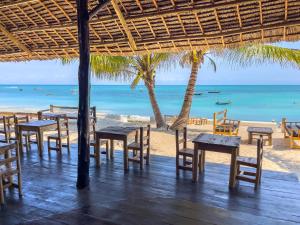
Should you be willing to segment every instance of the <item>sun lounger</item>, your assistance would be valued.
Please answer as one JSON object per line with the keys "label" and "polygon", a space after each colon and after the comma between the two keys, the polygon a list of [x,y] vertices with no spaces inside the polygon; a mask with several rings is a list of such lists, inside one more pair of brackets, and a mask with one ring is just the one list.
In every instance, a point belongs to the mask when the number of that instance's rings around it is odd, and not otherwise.
{"label": "sun lounger", "polygon": [[232,136],[237,136],[238,134],[240,122],[241,121],[237,120],[227,119],[227,110],[226,110],[219,112],[215,112],[213,116],[213,133],[216,134]]}
{"label": "sun lounger", "polygon": [[300,139],[300,122],[287,122],[286,119],[283,119],[282,122],[282,126],[285,138],[289,138],[290,140],[290,148],[300,148],[300,146],[296,144],[295,145],[295,141],[299,141]]}

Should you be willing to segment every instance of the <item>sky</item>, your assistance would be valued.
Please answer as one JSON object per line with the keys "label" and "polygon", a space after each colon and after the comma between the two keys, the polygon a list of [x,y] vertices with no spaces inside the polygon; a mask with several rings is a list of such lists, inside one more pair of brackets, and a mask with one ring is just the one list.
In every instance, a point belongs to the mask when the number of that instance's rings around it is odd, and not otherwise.
{"label": "sky", "polygon": [[[206,62],[199,71],[197,84],[208,85],[282,85],[300,85],[300,69],[292,68],[283,68],[279,65],[275,64],[256,65],[243,68],[231,65],[227,62],[217,57],[213,57],[217,64],[217,70],[215,73],[212,69]],[[69,65],[62,65],[58,59],[53,61],[38,61],[24,62],[0,63],[0,69],[1,73],[0,78],[0,84],[59,84],[63,85],[68,84],[77,84],[77,76],[78,64],[74,63]],[[190,68],[182,68],[178,65],[168,71],[164,70],[157,71],[156,79],[158,85],[176,85],[187,84],[190,73]],[[92,84],[129,84],[121,81],[109,81],[92,78]],[[283,43],[276,44],[280,46],[296,49],[300,49],[300,41],[297,42]]]}

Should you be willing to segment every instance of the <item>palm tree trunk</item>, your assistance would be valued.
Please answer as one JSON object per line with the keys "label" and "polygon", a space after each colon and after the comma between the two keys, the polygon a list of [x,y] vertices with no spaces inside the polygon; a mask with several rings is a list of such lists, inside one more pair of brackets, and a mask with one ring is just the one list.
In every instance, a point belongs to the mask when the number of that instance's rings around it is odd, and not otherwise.
{"label": "palm tree trunk", "polygon": [[147,88],[149,96],[153,111],[155,118],[157,128],[166,127],[165,123],[160,111],[158,103],[157,103],[155,94],[154,90],[154,86],[153,82],[149,81],[151,82],[147,81],[149,82],[145,82],[145,85]]}
{"label": "palm tree trunk", "polygon": [[181,110],[181,111],[178,117],[175,121],[170,128],[173,130],[180,129],[184,128],[187,124],[189,117],[192,101],[192,100],[194,93],[196,82],[199,69],[201,62],[201,60],[194,60],[192,63],[192,67],[190,76],[188,84],[186,90],[183,104]]}

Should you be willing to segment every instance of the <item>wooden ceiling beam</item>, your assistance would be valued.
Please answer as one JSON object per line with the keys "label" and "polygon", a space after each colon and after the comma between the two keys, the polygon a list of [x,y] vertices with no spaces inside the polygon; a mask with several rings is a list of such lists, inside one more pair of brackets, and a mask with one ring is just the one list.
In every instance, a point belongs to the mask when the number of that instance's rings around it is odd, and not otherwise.
{"label": "wooden ceiling beam", "polygon": [[7,8],[20,5],[27,4],[33,2],[37,2],[41,0],[13,0],[9,3],[4,3],[0,4],[0,9]]}
{"label": "wooden ceiling beam", "polygon": [[[199,6],[191,5],[190,7],[181,9],[171,8],[168,10],[159,10],[152,12],[143,12],[136,15],[129,15],[124,17],[125,20],[129,22],[133,21],[137,19],[145,19],[158,18],[166,16],[178,15],[188,13],[202,13],[201,15],[203,16],[203,11],[206,11],[234,6],[251,2],[258,2],[258,0],[237,0],[233,2],[214,3],[208,6]],[[33,27],[23,28],[12,28],[9,32],[24,32],[37,31],[49,29],[63,29],[68,28],[77,27],[77,21],[72,21],[74,22],[60,23],[53,25],[46,25]],[[100,5],[95,8],[89,13],[90,17],[90,22],[95,22],[100,21],[105,22],[114,20],[119,18],[116,16],[96,16],[97,12],[101,9]],[[103,0],[108,4],[111,0]]]}
{"label": "wooden ceiling beam", "polygon": [[112,5],[118,17],[120,22],[122,25],[123,29],[124,29],[128,39],[128,41],[130,45],[133,50],[137,49],[136,44],[131,32],[123,15],[119,7],[118,2],[117,0],[111,0]]}
{"label": "wooden ceiling beam", "polygon": [[30,55],[32,55],[32,53],[30,49],[28,48],[23,44],[16,38],[1,24],[0,25],[0,30],[8,39],[14,43],[17,47]]}
{"label": "wooden ceiling beam", "polygon": [[[137,40],[136,39],[136,43],[141,45],[146,44],[161,42],[171,42],[176,41],[185,40],[189,39],[190,41],[195,40],[201,40],[205,41],[208,39],[214,39],[231,36],[235,35],[246,34],[252,32],[259,32],[262,30],[268,30],[276,28],[280,28],[284,29],[284,27],[290,27],[300,25],[300,20],[294,22],[283,23],[277,24],[273,24],[248,28],[240,28],[229,31],[224,31],[219,33],[209,34],[194,33],[186,35],[178,35],[168,36],[161,38],[157,38],[159,37]],[[91,41],[91,46],[111,46],[115,44],[125,44],[128,42],[123,38],[116,39],[107,41],[103,41],[102,43]],[[58,50],[63,48],[66,49],[72,48],[76,48],[77,46],[75,43],[74,45],[64,46],[66,45],[54,46],[50,48],[40,47],[36,49],[32,49],[31,48],[32,52],[39,51]]]}
{"label": "wooden ceiling beam", "polygon": [[89,21],[91,21],[93,17],[97,15],[98,12],[110,3],[110,0],[99,0],[99,4],[93,9],[89,12]]}

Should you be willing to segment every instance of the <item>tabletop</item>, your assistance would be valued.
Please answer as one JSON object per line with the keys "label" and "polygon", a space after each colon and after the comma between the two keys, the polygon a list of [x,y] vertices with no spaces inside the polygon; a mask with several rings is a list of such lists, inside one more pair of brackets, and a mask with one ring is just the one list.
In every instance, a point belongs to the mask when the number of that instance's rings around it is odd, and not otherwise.
{"label": "tabletop", "polygon": [[202,133],[196,137],[193,141],[193,143],[201,143],[209,145],[216,145],[230,147],[234,148],[238,148],[240,144],[241,140],[241,138],[237,136],[228,136],[218,135]]}
{"label": "tabletop", "polygon": [[52,118],[59,117],[66,117],[66,113],[42,113],[42,117]]}
{"label": "tabletop", "polygon": [[18,126],[34,127],[43,127],[47,126],[54,125],[57,123],[55,120],[35,120],[28,122],[24,123],[20,123],[16,125]]}
{"label": "tabletop", "polygon": [[273,133],[273,129],[269,127],[248,127],[247,131],[249,132],[256,133],[262,133],[269,134]]}
{"label": "tabletop", "polygon": [[133,132],[134,131],[135,131],[140,128],[136,127],[130,127],[114,126],[110,126],[112,127],[107,127],[99,130],[95,132],[97,133],[95,134],[109,134],[122,135],[126,135],[126,136]]}

